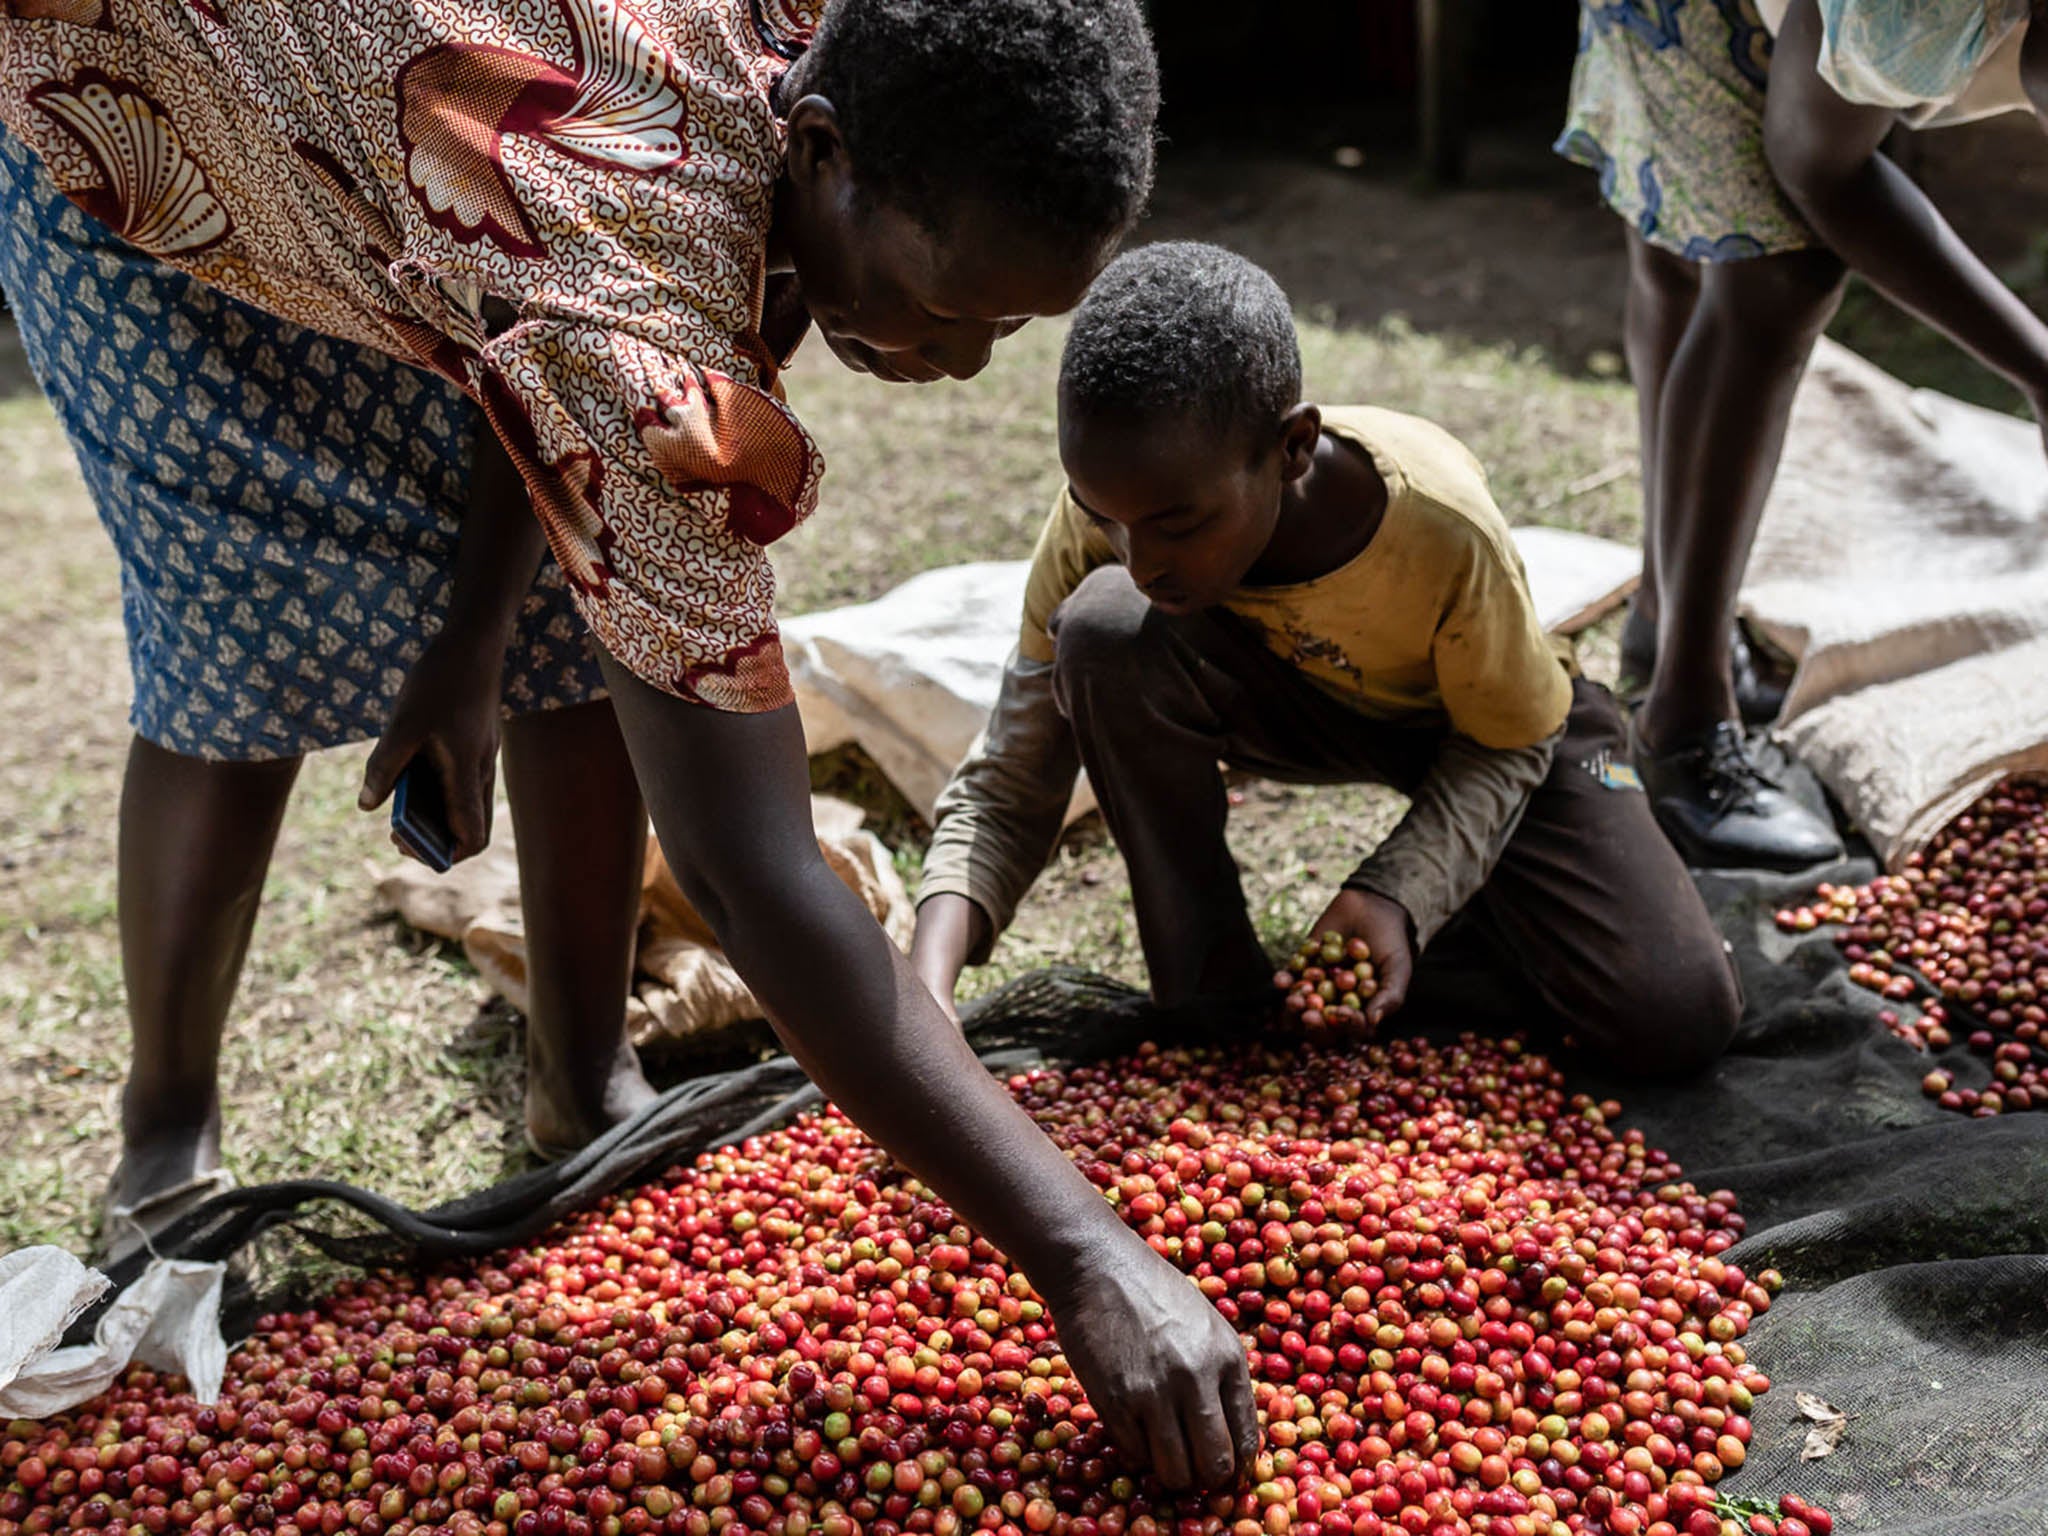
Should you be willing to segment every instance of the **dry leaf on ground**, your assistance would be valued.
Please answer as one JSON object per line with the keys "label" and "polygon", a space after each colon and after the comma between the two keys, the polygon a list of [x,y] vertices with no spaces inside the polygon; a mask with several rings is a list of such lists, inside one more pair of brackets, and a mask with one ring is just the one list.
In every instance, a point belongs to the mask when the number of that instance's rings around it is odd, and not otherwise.
{"label": "dry leaf on ground", "polygon": [[1803,1416],[1818,1423],[1846,1422],[1846,1414],[1812,1393],[1800,1392],[1795,1395],[1795,1404]]}
{"label": "dry leaf on ground", "polygon": [[1800,1461],[1805,1462],[1824,1458],[1832,1454],[1846,1433],[1847,1419],[1837,1419],[1814,1424],[1809,1430],[1800,1453]]}
{"label": "dry leaf on ground", "polygon": [[1812,1393],[1800,1392],[1795,1395],[1795,1404],[1801,1415],[1811,1422],[1799,1456],[1802,1462],[1825,1458],[1833,1453],[1845,1435],[1848,1421],[1846,1414]]}

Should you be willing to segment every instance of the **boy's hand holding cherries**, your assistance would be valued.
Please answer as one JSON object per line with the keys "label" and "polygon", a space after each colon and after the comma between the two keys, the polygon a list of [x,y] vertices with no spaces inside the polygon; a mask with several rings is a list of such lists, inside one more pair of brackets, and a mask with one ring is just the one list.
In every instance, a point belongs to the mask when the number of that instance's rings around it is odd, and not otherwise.
{"label": "boy's hand holding cherries", "polygon": [[1344,1033],[1367,1038],[1403,1003],[1415,959],[1408,916],[1398,903],[1376,893],[1345,888],[1310,929],[1311,936],[1293,955],[1288,967],[1275,973],[1274,986],[1285,994],[1283,1008],[1309,1034]]}

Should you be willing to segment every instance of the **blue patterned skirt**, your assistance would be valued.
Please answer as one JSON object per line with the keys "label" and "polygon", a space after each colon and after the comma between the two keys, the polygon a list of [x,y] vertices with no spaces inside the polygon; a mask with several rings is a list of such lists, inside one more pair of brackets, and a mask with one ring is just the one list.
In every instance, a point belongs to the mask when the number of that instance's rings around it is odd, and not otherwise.
{"label": "blue patterned skirt", "polygon": [[[0,277],[33,370],[69,435],[86,483],[121,559],[123,614],[134,684],[133,726],[142,737],[181,755],[228,760],[276,759],[379,735],[409,667],[440,625],[452,586],[453,553],[465,504],[475,412],[453,387],[382,354],[293,326],[230,299],[131,249],[60,195],[29,150],[0,129]],[[505,666],[504,707],[514,713],[584,702],[604,692],[592,642],[551,559],[530,593]]]}
{"label": "blue patterned skirt", "polygon": [[1568,159],[1598,171],[1602,198],[1648,242],[1696,263],[1722,262],[1809,248],[1821,243],[1780,187],[1765,157],[1763,114],[1772,42],[1754,0],[1581,0],[1581,32],[1566,128],[1554,147]]}

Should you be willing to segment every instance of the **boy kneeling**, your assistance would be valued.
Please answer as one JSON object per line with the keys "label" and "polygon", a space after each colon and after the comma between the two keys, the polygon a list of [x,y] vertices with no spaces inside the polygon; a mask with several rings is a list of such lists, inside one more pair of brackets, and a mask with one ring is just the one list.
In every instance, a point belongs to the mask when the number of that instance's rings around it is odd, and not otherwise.
{"label": "boy kneeling", "polygon": [[1313,929],[1367,940],[1381,984],[1366,1011],[1375,1025],[1402,1004],[1420,952],[1452,920],[1580,1038],[1627,1070],[1676,1073],[1701,1068],[1726,1049],[1741,1007],[1728,952],[1628,769],[1624,721],[1608,692],[1576,676],[1568,645],[1545,637],[1507,527],[1473,455],[1435,424],[1382,409],[1302,402],[1299,351],[1285,294],[1261,268],[1214,246],[1163,243],[1124,255],[1099,278],[1076,315],[1061,365],[1059,441],[1067,483],[1036,546],[1020,639],[988,727],[943,794],[923,881],[913,960],[923,980],[949,1005],[963,964],[981,962],[1054,846],[1078,766],[1084,766],[1126,866],[1154,997],[1163,1004],[1270,988],[1271,964],[1257,940],[1225,836],[1227,797],[1218,762],[1295,783],[1386,782],[1412,798],[1410,812],[1345,882]]}

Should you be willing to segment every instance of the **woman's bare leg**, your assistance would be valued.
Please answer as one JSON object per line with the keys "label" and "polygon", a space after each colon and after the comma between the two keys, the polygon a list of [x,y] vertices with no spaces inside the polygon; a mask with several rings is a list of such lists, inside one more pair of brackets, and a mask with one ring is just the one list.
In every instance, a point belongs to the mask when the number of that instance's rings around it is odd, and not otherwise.
{"label": "woman's bare leg", "polygon": [[220,1122],[217,1071],[222,1034],[249,945],[272,852],[301,760],[295,757],[263,762],[216,762],[180,756],[137,737],[131,745],[119,813],[118,914],[133,1052],[122,1102],[122,1159],[113,1190],[116,1204],[132,1205],[218,1167]]}
{"label": "woman's bare leg", "polygon": [[1639,405],[1639,459],[1644,508],[1643,573],[1622,641],[1624,675],[1634,672],[1646,683],[1654,664],[1659,597],[1656,487],[1661,409],[1669,369],[1693,314],[1700,288],[1700,266],[1653,245],[1631,228],[1627,233],[1629,280],[1625,309],[1624,349]]}
{"label": "woman's bare leg", "polygon": [[526,1126],[536,1145],[549,1150],[577,1148],[638,1110],[654,1095],[625,1032],[625,1013],[638,928],[647,833],[639,787],[609,701],[533,713],[506,722],[503,761],[519,856],[522,907],[528,944],[530,1012],[527,1040]]}

